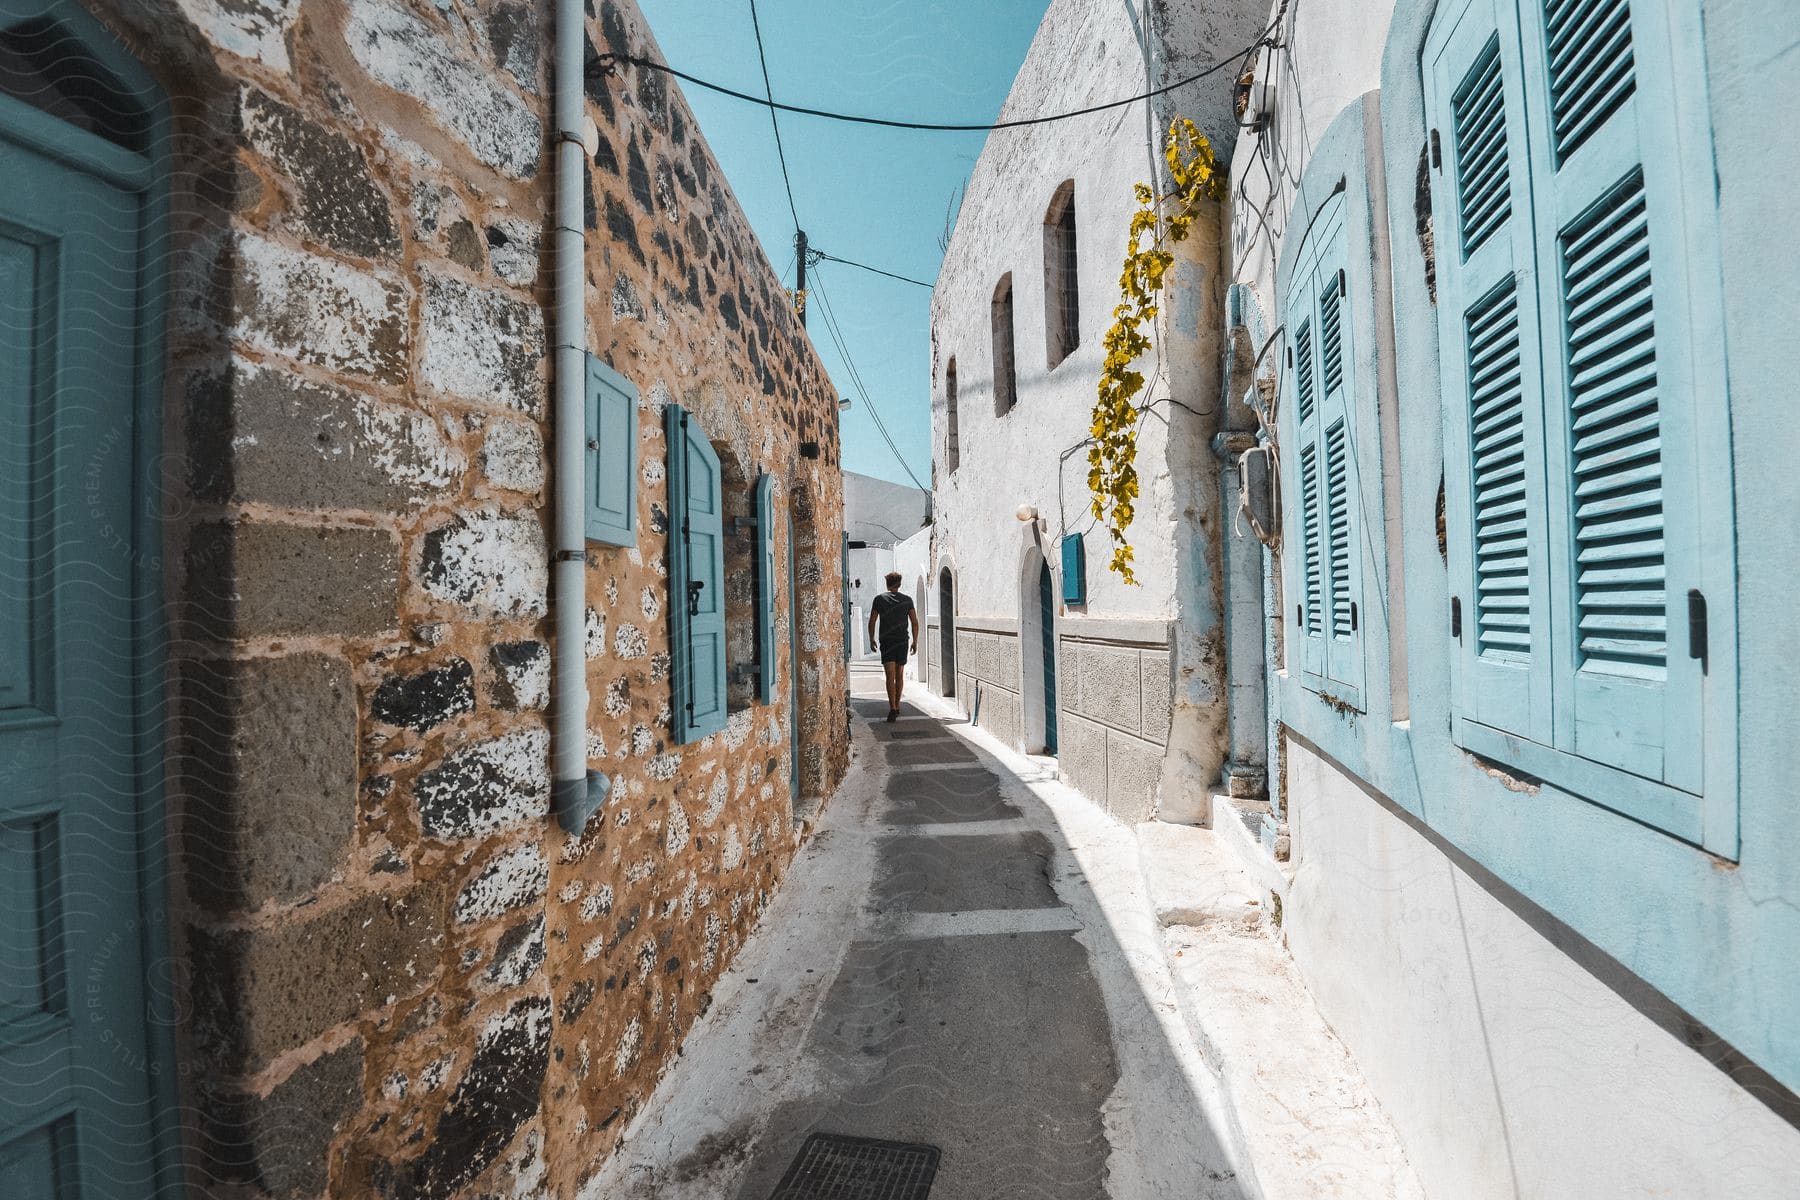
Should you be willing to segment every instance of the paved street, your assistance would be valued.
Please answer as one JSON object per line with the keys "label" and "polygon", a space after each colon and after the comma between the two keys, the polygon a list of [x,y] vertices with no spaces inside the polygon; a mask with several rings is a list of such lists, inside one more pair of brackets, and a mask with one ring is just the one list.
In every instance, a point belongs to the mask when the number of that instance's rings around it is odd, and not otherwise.
{"label": "paved street", "polygon": [[881,722],[880,675],[860,667],[853,672],[856,765],[766,916],[716,994],[715,1003],[602,1181],[608,1196],[767,1198],[811,1131],[935,1145],[942,1155],[932,1200],[1028,1196],[1080,1198],[1168,1195],[1231,1197],[1241,1195],[1196,1101],[1196,1056],[1178,1019],[1126,832],[1074,799],[1048,804],[1037,792],[1066,790],[1000,765],[957,720],[935,720],[910,703],[896,724]]}

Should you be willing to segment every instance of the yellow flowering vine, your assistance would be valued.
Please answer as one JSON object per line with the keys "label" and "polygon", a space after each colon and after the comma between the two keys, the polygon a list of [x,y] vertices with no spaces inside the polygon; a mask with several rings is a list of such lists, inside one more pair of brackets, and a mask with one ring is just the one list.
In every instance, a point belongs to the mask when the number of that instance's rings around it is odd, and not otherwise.
{"label": "yellow flowering vine", "polygon": [[1122,298],[1103,341],[1105,357],[1092,419],[1088,482],[1094,515],[1110,533],[1114,546],[1109,568],[1129,584],[1135,584],[1132,547],[1126,537],[1139,491],[1136,458],[1139,410],[1134,403],[1147,381],[1135,365],[1152,344],[1147,331],[1159,312],[1158,298],[1174,256],[1169,247],[1186,238],[1203,201],[1219,201],[1225,197],[1225,182],[1208,138],[1188,118],[1176,118],[1169,129],[1163,153],[1175,190],[1159,198],[1149,184],[1137,183],[1134,190],[1139,207],[1130,220],[1128,243],[1120,280]]}

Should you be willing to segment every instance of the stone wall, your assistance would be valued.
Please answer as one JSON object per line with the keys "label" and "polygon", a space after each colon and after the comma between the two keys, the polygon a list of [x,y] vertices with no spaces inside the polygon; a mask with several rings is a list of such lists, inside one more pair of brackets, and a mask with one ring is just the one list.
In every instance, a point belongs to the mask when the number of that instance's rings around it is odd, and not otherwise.
{"label": "stone wall", "polygon": [[1109,630],[1107,622],[1081,622],[1059,631],[1057,672],[1059,755],[1062,778],[1125,822],[1145,821],[1155,813],[1171,725],[1171,655],[1168,640],[1127,640],[1125,630]]}
{"label": "stone wall", "polygon": [[955,631],[956,694],[964,711],[974,713],[978,688],[980,697],[978,719],[980,725],[1009,746],[1019,746],[1025,735],[1021,689],[1021,669],[1017,629],[1000,622],[986,622],[982,628],[971,628],[959,623]]}
{"label": "stone wall", "polygon": [[[574,838],[549,819],[546,292],[548,8],[515,0],[121,1],[97,13],[163,82],[173,110],[166,551],[175,702],[170,771],[184,1094],[193,1116],[188,1182],[206,1194],[363,1197],[576,1196],[644,1100],[769,898],[801,838],[787,795],[791,738],[799,738],[806,800],[828,796],[847,766],[837,544],[842,517],[834,391],[680,96],[661,76],[636,70],[589,78],[589,108],[602,136],[589,173],[588,345],[640,388],[639,547],[588,551],[589,760],[613,781],[606,807]],[[722,733],[685,747],[671,739],[662,407],[685,404],[720,452],[735,510],[760,471],[778,476],[777,510],[795,516],[800,629],[788,629],[788,579],[778,588],[778,702],[740,707]],[[590,7],[591,49],[657,53],[630,0]],[[728,622],[748,620],[748,575],[728,577]],[[799,679],[789,679],[787,638],[799,637]],[[799,687],[801,727],[791,728],[787,689]]]}

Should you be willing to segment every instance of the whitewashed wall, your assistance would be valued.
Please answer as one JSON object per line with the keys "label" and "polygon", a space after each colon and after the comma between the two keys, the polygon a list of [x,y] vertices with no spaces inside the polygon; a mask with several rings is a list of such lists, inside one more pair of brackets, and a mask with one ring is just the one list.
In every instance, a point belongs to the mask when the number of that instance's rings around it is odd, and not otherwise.
{"label": "whitewashed wall", "polygon": [[[1132,529],[1137,587],[1106,571],[1112,545],[1090,516],[1085,445],[1103,357],[1101,340],[1120,297],[1118,284],[1137,182],[1161,182],[1161,143],[1171,115],[1190,115],[1229,153],[1229,71],[1164,97],[1074,120],[992,133],[970,179],[933,299],[935,548],[931,581],[948,565],[956,579],[956,617],[971,645],[957,665],[989,688],[982,722],[1024,749],[1041,748],[1044,730],[1041,653],[1036,651],[1036,564],[1041,553],[1060,579],[1059,539],[1066,533],[1086,536],[1088,603],[1057,612],[1058,639],[1100,639],[1172,653],[1175,670],[1147,675],[1161,695],[1134,698],[1133,712],[1164,714],[1155,728],[1108,729],[1073,714],[1063,724],[1065,773],[1090,796],[1135,819],[1153,812],[1165,755],[1184,769],[1175,786],[1204,788],[1216,777],[1222,753],[1223,676],[1211,644],[1217,630],[1216,497],[1209,440],[1216,423],[1218,308],[1226,246],[1218,227],[1204,224],[1181,250],[1146,373],[1151,376],[1138,456],[1141,492]],[[1195,72],[1253,42],[1265,17],[1252,3],[1106,4],[1056,0],[1050,6],[1001,114],[1004,120],[1069,110],[1117,99]],[[1074,181],[1081,336],[1073,352],[1051,367],[1046,324],[1044,220],[1060,185]],[[1006,415],[995,415],[991,306],[997,284],[1011,273],[1018,403]],[[959,467],[949,470],[946,368],[955,360]],[[1059,697],[1081,681],[1079,663],[1059,664]],[[1133,781],[1128,798],[1106,783],[1113,763]],[[1038,527],[1015,519],[1021,505],[1037,509]],[[1160,640],[1138,645],[1147,629]]]}

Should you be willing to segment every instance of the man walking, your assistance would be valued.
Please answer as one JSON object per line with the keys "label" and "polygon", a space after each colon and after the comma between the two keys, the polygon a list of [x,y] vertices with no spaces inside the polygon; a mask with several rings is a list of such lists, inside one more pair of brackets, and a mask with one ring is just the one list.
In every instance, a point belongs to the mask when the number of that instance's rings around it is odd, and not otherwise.
{"label": "man walking", "polygon": [[871,604],[868,631],[869,641],[879,645],[890,709],[886,720],[892,722],[897,721],[903,686],[903,670],[908,658],[908,625],[910,621],[910,651],[916,654],[919,630],[918,618],[912,599],[900,592],[903,576],[896,571],[887,573],[885,580],[888,591],[875,598]]}

